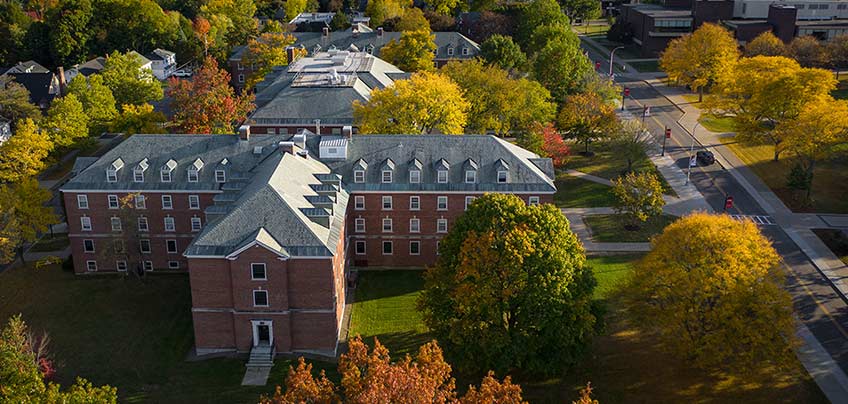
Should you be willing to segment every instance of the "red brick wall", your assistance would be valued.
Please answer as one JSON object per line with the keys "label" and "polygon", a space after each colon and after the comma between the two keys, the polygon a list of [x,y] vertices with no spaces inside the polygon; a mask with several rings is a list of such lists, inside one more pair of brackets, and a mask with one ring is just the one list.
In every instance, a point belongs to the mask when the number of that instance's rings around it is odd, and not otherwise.
{"label": "red brick wall", "polygon": [[[287,129],[287,133],[291,135],[295,134],[302,129],[308,130],[314,133],[316,129],[314,124],[310,125],[260,125],[262,126],[253,124],[250,127],[252,134],[277,134],[277,129]],[[320,128],[321,134],[328,135],[341,135],[344,126],[353,126],[351,125],[324,125],[322,124]]]}

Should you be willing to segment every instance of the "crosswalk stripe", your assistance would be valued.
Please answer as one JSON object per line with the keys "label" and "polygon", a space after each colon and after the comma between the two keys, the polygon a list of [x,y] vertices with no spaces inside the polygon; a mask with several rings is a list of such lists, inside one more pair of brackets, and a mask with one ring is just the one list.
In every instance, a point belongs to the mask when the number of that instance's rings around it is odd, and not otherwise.
{"label": "crosswalk stripe", "polygon": [[755,224],[760,225],[776,225],[771,216],[757,215],[740,215],[730,215],[733,219],[741,221],[749,221]]}

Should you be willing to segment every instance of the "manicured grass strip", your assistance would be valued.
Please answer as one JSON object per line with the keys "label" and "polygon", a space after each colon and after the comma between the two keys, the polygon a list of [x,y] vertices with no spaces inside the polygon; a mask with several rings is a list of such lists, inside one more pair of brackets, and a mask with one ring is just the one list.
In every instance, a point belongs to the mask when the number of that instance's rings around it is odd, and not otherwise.
{"label": "manicured grass strip", "polygon": [[[583,145],[569,144],[573,153],[566,166],[567,169],[572,169],[611,180],[627,172],[628,167],[626,161],[615,154],[606,144],[601,143],[591,146],[589,150],[595,153],[591,156],[584,156],[577,153],[583,150]],[[656,167],[647,155],[643,155],[643,157],[633,163],[631,169],[636,172],[653,172],[662,184],[664,194],[676,196],[675,192],[665,180]]]}
{"label": "manicured grass strip", "polygon": [[561,174],[556,181],[557,191],[554,197],[554,201],[557,206],[561,208],[594,207],[605,207],[612,206],[615,200],[614,196],[611,191],[611,187],[600,184],[579,178]]}
{"label": "manicured grass strip", "polygon": [[848,264],[848,236],[846,236],[844,232],[836,229],[814,229],[813,231],[831,251],[845,263]]}
{"label": "manicured grass strip", "polygon": [[735,128],[733,118],[729,117],[718,117],[708,114],[703,114],[699,121],[703,127],[710,131],[719,133],[723,133],[734,132]]}
{"label": "manicured grass strip", "polygon": [[656,72],[660,71],[659,65],[659,61],[639,61],[635,62],[626,62],[631,66],[639,72],[641,73],[650,72]]}
{"label": "manicured grass strip", "polygon": [[597,285],[594,294],[594,299],[604,299],[610,297],[611,292],[615,291],[625,277],[631,270],[632,266],[637,260],[642,258],[643,254],[628,254],[626,255],[613,255],[589,257],[587,261],[591,268],[597,281]]}
{"label": "manicured grass strip", "polygon": [[639,230],[628,230],[624,228],[624,224],[628,221],[622,216],[618,215],[595,215],[585,216],[584,220],[589,227],[592,233],[593,240],[597,242],[648,242],[652,236],[659,234],[668,225],[675,221],[677,217],[663,214],[640,225]]}

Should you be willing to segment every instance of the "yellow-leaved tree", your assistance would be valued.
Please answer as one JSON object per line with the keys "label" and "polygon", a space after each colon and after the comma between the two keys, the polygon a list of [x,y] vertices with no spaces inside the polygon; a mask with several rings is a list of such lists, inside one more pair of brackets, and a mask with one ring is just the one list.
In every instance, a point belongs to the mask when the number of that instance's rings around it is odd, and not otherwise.
{"label": "yellow-leaved tree", "polygon": [[419,72],[412,75],[410,79],[395,81],[391,86],[373,91],[370,99],[366,104],[355,100],[353,104],[355,122],[361,134],[416,134],[427,133],[462,134],[467,121],[467,113],[470,107],[458,85],[444,75],[428,72]]}
{"label": "yellow-leaved tree", "polygon": [[744,52],[745,56],[751,57],[756,56],[785,56],[787,53],[787,48],[785,44],[770,31],[766,31],[756,37],[751,41],[745,45]]}
{"label": "yellow-leaved tree", "polygon": [[795,325],[790,294],[782,288],[784,273],[779,269],[780,258],[772,246],[753,223],[735,220],[726,215],[714,215],[699,213],[682,218],[670,225],[652,241],[652,250],[634,268],[626,283],[625,301],[635,323],[656,334],[665,345],[678,355],[703,367],[719,367],[736,372],[745,372],[768,363],[781,367],[791,368],[794,363]]}
{"label": "yellow-leaved tree", "polygon": [[381,58],[396,66],[402,70],[407,72],[430,71],[434,69],[433,57],[433,53],[436,49],[435,39],[435,35],[431,33],[428,25],[417,30],[402,32],[399,40],[391,39],[382,49],[380,53]]}
{"label": "yellow-leaved tree", "polygon": [[718,25],[706,23],[692,33],[671,41],[660,57],[660,68],[668,75],[670,80],[689,87],[694,91],[699,91],[699,102],[703,97],[703,90],[715,83],[726,70],[732,68],[739,56],[738,45],[730,32]]}
{"label": "yellow-leaved tree", "polygon": [[49,137],[42,134],[32,119],[27,118],[18,122],[16,131],[14,136],[0,146],[0,182],[18,182],[24,178],[34,176],[45,168],[45,159],[52,150],[54,146]]}
{"label": "yellow-leaved tree", "polygon": [[[292,34],[280,32],[268,32],[262,34],[258,37],[250,40],[241,63],[247,66],[252,66],[253,71],[246,80],[246,88],[250,89],[263,80],[266,75],[276,66],[284,66],[288,65],[288,60],[286,48],[294,43],[296,39]],[[305,55],[305,50],[299,48],[295,48],[296,58]]]}
{"label": "yellow-leaved tree", "polygon": [[774,161],[778,160],[781,152],[785,149],[785,142],[788,135],[785,124],[797,118],[808,104],[827,100],[836,85],[836,81],[831,71],[815,68],[803,68],[794,60],[784,57],[757,56],[749,58],[742,58],[733,69],[722,75],[705,105],[706,109],[717,115],[725,115],[733,117],[738,139],[746,142],[772,145],[774,149]]}
{"label": "yellow-leaved tree", "polygon": [[52,207],[45,206],[52,196],[50,191],[40,187],[35,179],[28,177],[17,183],[0,185],[0,263],[9,263],[15,258],[15,251],[23,255],[22,247],[24,243],[34,242],[39,234],[47,231],[49,226],[59,221],[53,212]]}

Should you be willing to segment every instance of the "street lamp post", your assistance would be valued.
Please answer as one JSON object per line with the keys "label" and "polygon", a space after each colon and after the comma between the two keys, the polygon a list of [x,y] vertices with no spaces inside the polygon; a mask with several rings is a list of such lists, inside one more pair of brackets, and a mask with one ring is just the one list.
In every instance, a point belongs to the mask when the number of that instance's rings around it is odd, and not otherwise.
{"label": "street lamp post", "polygon": [[695,132],[697,128],[700,123],[696,122],[693,128],[691,133],[692,141],[690,149],[688,165],[687,170],[687,175],[686,184],[688,185],[690,181],[691,171],[692,165],[692,161],[694,157],[694,148],[696,139],[695,136]]}
{"label": "street lamp post", "polygon": [[609,76],[612,81],[613,74],[613,70],[614,54],[616,50],[624,48],[624,46],[619,46],[611,50],[609,61]]}

